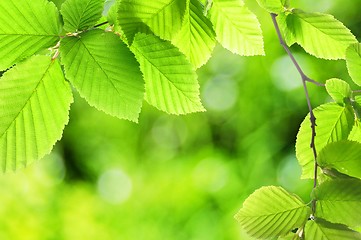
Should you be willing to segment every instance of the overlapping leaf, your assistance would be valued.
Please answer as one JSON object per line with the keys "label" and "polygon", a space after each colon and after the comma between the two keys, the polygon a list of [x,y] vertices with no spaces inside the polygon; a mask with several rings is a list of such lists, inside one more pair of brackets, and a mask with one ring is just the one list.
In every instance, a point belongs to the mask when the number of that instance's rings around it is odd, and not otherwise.
{"label": "overlapping leaf", "polygon": [[10,169],[14,170],[20,166],[22,167],[33,161],[41,158],[50,152],[55,142],[61,138],[63,129],[68,120],[68,113],[72,99],[72,94],[70,86],[65,80],[59,62],[46,56],[35,56],[17,65],[4,74],[0,80],[0,158],[3,171]]}
{"label": "overlapping leaf", "polygon": [[318,186],[313,192],[313,197],[317,200],[316,205],[317,212],[315,216],[326,219],[334,223],[339,223],[344,224],[350,226],[357,226],[361,225],[361,181],[356,179],[339,179],[337,180],[327,181]]}
{"label": "overlapping leaf", "polygon": [[210,11],[210,19],[213,24],[218,40],[222,46],[234,53],[245,56],[264,55],[264,50],[262,32],[257,18],[244,4],[241,0],[213,0],[213,5]]}
{"label": "overlapping leaf", "polygon": [[281,0],[257,0],[258,4],[263,8],[269,12],[278,14],[284,11],[284,6]]}
{"label": "overlapping leaf", "polygon": [[345,102],[345,99],[350,99],[352,94],[352,92],[349,84],[342,80],[334,78],[335,79],[330,79],[326,81],[326,86],[325,84],[326,89],[329,94],[336,102],[340,104],[344,104],[347,100]]}
{"label": "overlapping leaf", "polygon": [[146,87],[146,100],[152,105],[168,113],[175,114],[182,114],[200,111],[205,111],[200,101],[199,92],[199,87],[196,74],[184,55],[174,46],[170,42],[162,40],[153,35],[137,34],[133,43],[132,48],[138,60],[145,79]]}
{"label": "overlapping leaf", "polygon": [[171,42],[180,49],[188,58],[193,65],[197,68],[205,64],[210,57],[216,43],[215,36],[213,29],[212,24],[203,14],[203,8],[198,0],[187,0],[187,6],[186,11],[181,29],[177,36]]}
{"label": "overlapping leaf", "polygon": [[186,4],[186,0],[154,0],[150,1],[138,0],[121,0],[118,5],[118,19],[122,30],[126,36],[129,42],[132,42],[134,37],[137,32],[149,33],[149,28],[153,33],[166,40],[170,40],[177,34],[181,27],[183,17],[185,12]]}
{"label": "overlapping leaf", "polygon": [[[345,139],[347,138],[354,124],[354,112],[347,106],[341,106],[336,103],[329,103],[320,106],[313,110],[316,117],[316,133],[315,144],[317,152],[319,152],[329,143]],[[314,159],[312,149],[310,148],[311,132],[311,124],[309,118],[308,114],[302,123],[297,136],[296,147],[296,155],[300,165],[302,166],[302,178],[313,178]]]}
{"label": "overlapping leaf", "polygon": [[344,59],[347,47],[351,44],[357,42],[356,38],[353,35],[345,26],[331,15],[319,13],[307,13],[297,9],[296,9],[282,19],[284,27],[283,26],[284,35],[288,36],[286,39],[288,44],[292,44],[294,40],[302,46],[305,50],[307,52],[317,57],[327,59]]}
{"label": "overlapping leaf", "polygon": [[347,226],[339,224],[334,224],[326,221],[322,219],[317,219],[314,221],[308,221],[305,228],[305,239],[330,240],[357,240],[361,239],[361,234],[348,228]]}
{"label": "overlapping leaf", "polygon": [[235,217],[248,234],[254,237],[263,239],[273,237],[285,235],[295,228],[301,226],[307,219],[310,213],[310,208],[306,205],[296,196],[289,193],[281,187],[269,186],[271,187],[263,187],[257,190],[246,199],[241,210],[237,213]]}
{"label": "overlapping leaf", "polygon": [[356,141],[360,143],[361,143],[361,123],[359,119],[356,120],[351,132],[350,133],[348,137],[348,140],[352,141]]}
{"label": "overlapping leaf", "polygon": [[353,177],[361,178],[361,166],[360,162],[361,156],[361,143],[347,140],[335,142],[329,144],[321,151],[317,161],[319,165],[323,168],[327,168],[331,169],[333,168],[340,172]]}
{"label": "overlapping leaf", "polygon": [[361,45],[360,43],[356,43],[349,46],[346,51],[346,60],[348,71],[353,80],[356,84],[361,85]]}
{"label": "overlapping leaf", "polygon": [[8,68],[17,62],[32,55],[38,51],[55,45],[59,38],[58,36],[61,30],[60,18],[57,9],[55,5],[45,0],[34,0],[30,1],[26,0],[6,1],[2,0],[0,4],[0,71]]}
{"label": "overlapping leaf", "polygon": [[134,56],[125,44],[113,33],[107,33],[101,30],[94,30],[83,33],[78,37],[68,37],[63,39],[61,43],[61,61],[65,68],[66,76],[73,84],[80,94],[83,97],[93,106],[113,116],[131,120],[136,122],[141,109],[144,92],[144,85],[139,67]]}
{"label": "overlapping leaf", "polygon": [[68,0],[61,6],[61,13],[63,17],[64,23],[64,30],[68,32],[75,32],[79,30],[83,30],[88,28],[94,26],[101,16],[103,10],[104,0]]}

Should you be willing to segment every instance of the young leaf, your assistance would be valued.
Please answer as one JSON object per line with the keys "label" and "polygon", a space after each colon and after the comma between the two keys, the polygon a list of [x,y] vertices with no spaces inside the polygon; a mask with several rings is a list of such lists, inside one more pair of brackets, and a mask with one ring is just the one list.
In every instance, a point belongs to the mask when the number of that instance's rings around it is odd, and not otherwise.
{"label": "young leaf", "polygon": [[344,81],[339,79],[334,78],[326,81],[326,89],[328,93],[333,99],[336,102],[340,104],[344,104],[346,102],[345,99],[347,99],[351,98],[352,92],[350,87],[349,84]]}
{"label": "young leaf", "polygon": [[198,68],[207,62],[211,55],[216,43],[215,36],[213,29],[212,24],[203,14],[203,8],[201,4],[198,0],[187,0],[187,6],[185,15],[181,29],[177,35],[171,42],[182,51],[188,58],[193,65]]}
{"label": "young leaf", "polygon": [[295,37],[292,31],[290,31],[288,26],[294,24],[291,22],[292,18],[287,17],[292,13],[286,12],[284,13],[279,13],[276,20],[277,20],[278,23],[282,34],[285,42],[288,46],[290,46],[297,42],[296,41]]}
{"label": "young leaf", "polygon": [[347,140],[341,140],[343,141],[334,142],[327,145],[320,153],[318,157],[317,161],[320,167],[328,169],[332,169],[333,168],[340,172],[352,177],[361,178],[361,166],[360,162],[361,156],[361,143]]}
{"label": "young leaf", "polygon": [[134,37],[137,32],[149,33],[149,29],[158,36],[163,39],[170,40],[178,33],[182,25],[182,20],[185,12],[186,4],[186,0],[154,0],[150,1],[138,0],[120,0],[118,7],[118,18],[121,28],[129,42],[131,43]]}
{"label": "young leaf", "polygon": [[[317,152],[319,152],[329,143],[345,139],[347,138],[354,124],[354,111],[347,106],[341,106],[336,103],[326,103],[314,109],[314,113],[316,118],[316,133],[315,144]],[[314,159],[312,149],[310,148],[311,130],[309,116],[308,114],[301,125],[297,135],[296,146],[296,155],[300,165],[302,166],[302,178],[313,178]]]}
{"label": "young leaf", "polygon": [[10,169],[14,170],[20,166],[25,167],[28,163],[41,158],[50,152],[54,144],[61,138],[63,129],[68,121],[68,114],[72,100],[72,94],[70,86],[65,80],[58,60],[51,60],[51,58],[46,56],[34,56],[15,66],[4,74],[0,80],[0,120],[0,157],[3,171]]}
{"label": "young leaf", "polygon": [[82,33],[77,37],[67,37],[62,40],[60,48],[61,52],[61,61],[65,69],[66,76],[72,83],[79,92],[81,96],[85,98],[89,104],[113,116],[126,119],[137,122],[139,114],[141,109],[144,92],[144,85],[138,63],[134,56],[125,44],[120,40],[118,36],[112,33],[99,30],[94,30]]}
{"label": "young leaf", "polygon": [[357,84],[361,86],[361,45],[360,43],[356,43],[349,46],[346,51],[346,58],[347,68],[350,75],[353,81]]}
{"label": "young leaf", "polygon": [[263,38],[261,28],[256,16],[247,8],[241,0],[230,0],[226,1],[222,0],[213,0],[213,4],[210,13],[210,19],[213,24],[218,40],[222,46],[234,53],[245,56],[264,55]]}
{"label": "young leaf", "polygon": [[356,120],[351,132],[350,133],[348,137],[348,140],[352,141],[356,141],[360,143],[361,143],[361,124],[360,120]]}
{"label": "young leaf", "polygon": [[278,14],[284,11],[284,6],[281,0],[257,0],[258,4],[267,11],[271,13],[274,13]]}
{"label": "young leaf", "polygon": [[361,234],[348,228],[347,226],[340,224],[336,224],[325,221],[327,220],[319,219],[315,219],[317,220],[312,220],[307,222],[305,229],[305,238],[306,240],[310,239],[325,240],[360,240],[361,238]]}
{"label": "young leaf", "polygon": [[131,48],[134,52],[140,64],[141,69],[143,73],[146,85],[146,100],[152,105],[168,113],[175,114],[184,114],[194,112],[204,111],[199,95],[199,87],[196,74],[184,55],[175,47],[170,42],[162,40],[153,35],[137,34]]}
{"label": "young leaf", "polygon": [[60,18],[56,6],[52,3],[45,0],[34,0],[30,1],[26,0],[6,1],[0,1],[1,22],[0,27],[0,71],[7,69],[17,62],[34,54],[40,50],[53,46],[54,46],[59,39],[59,35],[61,28]]}
{"label": "young leaf", "polygon": [[[345,53],[348,46],[353,43],[357,42],[356,38],[352,34],[349,29],[331,15],[319,13],[307,13],[297,9],[296,9],[292,11],[292,14],[287,14],[285,21],[286,26],[284,35],[293,35],[293,38],[304,48],[306,52],[319,58],[330,59],[336,60],[337,59],[345,59]],[[287,41],[287,43],[292,43],[292,41]],[[288,38],[292,40],[292,37]]]}
{"label": "young leaf", "polygon": [[237,213],[235,217],[250,236],[257,238],[267,238],[285,235],[295,228],[300,227],[307,219],[311,211],[309,207],[300,200],[300,198],[295,195],[289,193],[281,187],[269,186],[271,187],[263,187],[257,190],[246,199],[241,210]]}
{"label": "young leaf", "polygon": [[316,211],[316,216],[322,218],[326,219],[334,223],[339,223],[344,224],[350,226],[357,226],[361,225],[361,181],[356,179],[339,179],[337,180],[327,181],[318,186],[313,192],[313,196],[317,201]]}
{"label": "young leaf", "polygon": [[84,30],[90,27],[94,26],[101,17],[103,9],[104,0],[67,0],[62,4],[61,11],[64,21],[64,30],[68,32],[76,32],[80,30]]}

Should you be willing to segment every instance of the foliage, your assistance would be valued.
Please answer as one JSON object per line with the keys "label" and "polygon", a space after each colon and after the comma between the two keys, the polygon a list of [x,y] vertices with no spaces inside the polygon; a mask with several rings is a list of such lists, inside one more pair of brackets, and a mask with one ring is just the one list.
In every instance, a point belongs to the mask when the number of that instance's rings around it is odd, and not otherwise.
{"label": "foliage", "polygon": [[[144,100],[156,108],[167,113],[178,115],[204,111],[196,70],[208,61],[217,42],[233,53],[244,56],[265,55],[261,26],[256,16],[241,0],[186,1],[174,0],[140,1],[136,0],[121,0],[106,4],[107,20],[101,19],[105,8],[103,0],[65,0],[60,10],[51,2],[45,0],[0,2],[0,10],[5,13],[1,16],[0,37],[0,70],[6,70],[0,80],[0,116],[2,120],[0,127],[0,154],[3,171],[23,167],[49,153],[56,142],[60,139],[68,118],[73,96],[70,85],[92,106],[112,116],[137,122]],[[314,188],[309,205],[281,187],[264,187],[251,194],[235,217],[247,233],[254,237],[262,239],[270,237],[312,239],[361,239],[360,233],[349,228],[361,225],[358,209],[360,204],[360,186],[361,170],[359,165],[361,137],[360,120],[361,98],[356,95],[360,92],[339,78],[331,78],[323,84],[308,78],[298,64],[288,47],[297,43],[308,53],[318,58],[330,60],[345,59],[349,75],[356,84],[360,86],[361,55],[359,50],[360,45],[349,29],[331,15],[322,13],[310,13],[291,7],[289,1],[273,0],[257,0],[258,4],[271,14],[280,41],[301,75],[310,112],[301,124],[296,143],[296,154],[303,173],[302,178],[314,179]],[[325,87],[333,101],[312,109],[306,82]]]}

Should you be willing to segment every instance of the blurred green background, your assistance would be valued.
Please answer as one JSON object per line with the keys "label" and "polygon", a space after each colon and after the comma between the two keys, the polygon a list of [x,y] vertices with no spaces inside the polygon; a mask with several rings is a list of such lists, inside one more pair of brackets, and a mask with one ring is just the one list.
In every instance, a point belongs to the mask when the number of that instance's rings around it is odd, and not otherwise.
{"label": "blurred green background", "polygon": [[[203,103],[208,111],[184,116],[170,116],[156,110],[145,103],[138,124],[116,119],[88,106],[77,94],[70,115],[70,122],[65,130],[63,138],[56,146],[52,154],[22,170],[0,176],[0,239],[11,240],[93,239],[112,240],[158,240],[163,239],[186,240],[198,240],[249,239],[242,231],[233,216],[240,209],[245,198],[256,189],[265,185],[280,185],[299,195],[308,203],[312,182],[299,180],[300,169],[295,158],[294,147],[298,126],[308,112],[299,76],[278,42],[269,15],[257,6],[256,1],[249,0],[245,3],[258,17],[262,25],[267,56],[246,58],[234,55],[218,46],[209,62],[198,71]],[[315,1],[307,0],[295,1],[291,5],[310,11],[329,12],[348,26],[357,37],[361,36],[360,1],[325,0]],[[334,76],[349,81],[344,61],[326,61],[316,59],[304,53],[301,48],[294,46],[292,50],[306,72],[311,78],[322,82]],[[322,87],[310,85],[311,100],[314,106],[330,100]]]}

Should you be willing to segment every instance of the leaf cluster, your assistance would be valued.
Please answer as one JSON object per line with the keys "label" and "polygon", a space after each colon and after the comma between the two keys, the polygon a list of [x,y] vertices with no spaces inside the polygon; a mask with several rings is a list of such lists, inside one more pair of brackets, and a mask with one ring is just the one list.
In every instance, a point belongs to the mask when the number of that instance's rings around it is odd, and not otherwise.
{"label": "leaf cluster", "polygon": [[226,48],[235,53],[246,56],[264,54],[262,33],[256,16],[239,0],[222,1],[216,0],[206,8],[200,0],[158,0],[152,1],[130,0],[107,1],[101,0],[64,0],[59,9],[53,3],[46,0],[20,1],[10,0],[0,2],[0,10],[4,13],[0,19],[0,71],[7,71],[0,80],[0,156],[3,170],[18,168],[44,156],[50,152],[55,142],[61,138],[62,132],[69,119],[69,109],[73,100],[72,88],[92,106],[112,116],[137,122],[144,100],[161,111],[176,115],[205,111],[199,96],[199,86],[195,70],[207,62],[217,41]]}
{"label": "leaf cluster", "polygon": [[[361,239],[361,234],[353,229],[361,226],[361,197],[360,193],[361,187],[361,154],[360,101],[359,90],[353,90],[347,82],[337,78],[325,81],[325,87],[333,102],[326,103],[314,109],[313,113],[316,119],[314,147],[311,140],[313,136],[311,115],[306,116],[300,127],[297,137],[296,146],[296,156],[302,168],[302,178],[314,178],[316,185],[311,195],[311,202],[307,204],[303,203],[299,198],[279,187],[263,187],[252,194],[244,203],[243,207],[236,216],[238,220],[247,233],[254,237],[261,239],[276,237],[283,239]],[[307,52],[315,57],[332,60],[345,59],[349,74],[354,83],[360,86],[361,59],[360,44],[348,29],[331,15],[320,13],[308,13],[298,9],[293,9],[282,0],[258,0],[259,5],[272,14],[276,15],[285,41],[288,46],[297,43]]]}

